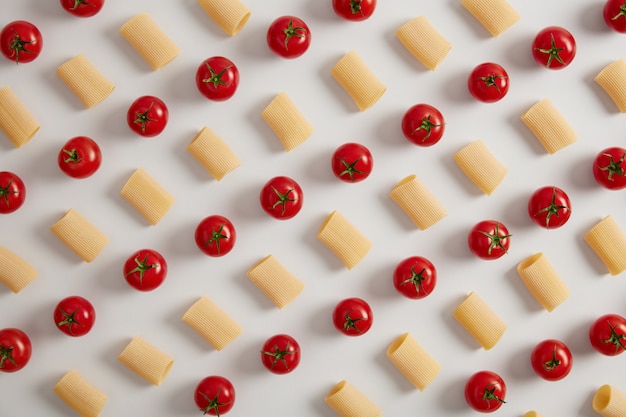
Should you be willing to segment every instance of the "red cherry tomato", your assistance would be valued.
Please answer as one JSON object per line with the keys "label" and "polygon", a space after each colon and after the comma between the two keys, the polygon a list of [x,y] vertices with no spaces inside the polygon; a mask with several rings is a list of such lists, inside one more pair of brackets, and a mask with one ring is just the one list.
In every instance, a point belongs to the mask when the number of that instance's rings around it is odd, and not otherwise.
{"label": "red cherry tomato", "polygon": [[373,14],[377,4],[376,0],[332,0],[333,9],[338,16],[346,20],[355,21],[362,21],[370,18]]}
{"label": "red cherry tomato", "polygon": [[230,60],[221,56],[213,56],[203,61],[199,66],[196,73],[196,85],[199,92],[208,99],[214,101],[224,101],[229,99],[236,93],[240,78],[238,67]]}
{"label": "red cherry tomato", "polygon": [[622,33],[626,33],[626,0],[607,0],[604,6],[603,11],[603,17],[606,24],[609,28],[617,32]]}
{"label": "red cherry tomato", "polygon": [[528,203],[528,213],[532,221],[536,224],[547,229],[554,229],[562,226],[568,221],[571,215],[571,203],[567,194],[560,188],[553,186],[547,186],[537,189],[530,197]]}
{"label": "red cherry tomato", "polygon": [[17,174],[7,171],[2,171],[0,174],[0,214],[6,214],[11,213],[19,209],[24,203],[26,196],[26,190],[25,185],[21,178]]}
{"label": "red cherry tomato", "polygon": [[16,328],[5,328],[0,331],[0,372],[12,373],[20,370],[26,366],[30,360],[32,353],[32,346],[31,341],[27,334],[21,330]]}
{"label": "red cherry tomato", "polygon": [[565,343],[554,339],[547,339],[537,344],[531,353],[530,359],[532,367],[536,374],[542,378],[549,381],[556,381],[565,378],[570,372],[572,367],[573,361],[572,355],[570,350]]}
{"label": "red cherry tomato", "polygon": [[501,100],[507,93],[509,89],[509,78],[508,74],[504,68],[497,63],[486,62],[475,67],[470,74],[468,78],[468,89],[471,95],[478,100],[487,103],[492,103]]}
{"label": "red cherry tomato", "polygon": [[309,48],[311,41],[311,33],[309,28],[303,20],[294,16],[281,16],[274,20],[269,27],[266,36],[267,43],[271,51],[284,58],[292,59],[303,55]]}
{"label": "red cherry tomato", "polygon": [[285,334],[277,334],[266,340],[261,351],[261,360],[263,365],[271,372],[277,374],[284,374],[292,372],[296,368],[300,362],[301,352],[299,344],[292,336]]}
{"label": "red cherry tomato", "polygon": [[371,153],[368,148],[363,145],[356,143],[347,143],[338,147],[333,154],[331,161],[331,168],[335,176],[339,179],[345,182],[354,183],[362,181],[368,177],[372,171],[373,167],[373,158]]}
{"label": "red cherry tomato", "polygon": [[595,179],[598,184],[610,190],[620,190],[626,188],[626,149],[621,147],[610,147],[603,150],[596,155],[593,164],[593,174]]}
{"label": "red cherry tomato", "polygon": [[494,372],[484,370],[475,373],[467,380],[464,391],[467,404],[473,409],[480,412],[493,412],[500,408],[505,403],[506,387],[504,380],[499,375]]}
{"label": "red cherry tomato", "polygon": [[202,413],[206,415],[219,416],[225,414],[233,408],[236,396],[233,384],[227,379],[221,376],[208,376],[200,381],[196,387],[194,393],[194,400],[196,405]]}
{"label": "red cherry tomato", "polygon": [[231,221],[226,217],[218,215],[212,215],[203,219],[198,225],[195,232],[195,242],[199,249],[208,256],[219,257],[226,255],[233,249],[236,241],[236,231]]}
{"label": "red cherry tomato", "polygon": [[159,135],[165,128],[167,124],[169,116],[168,108],[162,100],[154,96],[146,95],[138,98],[132,103],[127,112],[127,123],[131,130],[143,137],[153,137]]}
{"label": "red cherry tomato", "polygon": [[617,314],[607,314],[597,318],[590,327],[589,334],[589,339],[592,346],[596,351],[604,355],[611,356],[615,356],[623,353],[626,348],[626,318]]}
{"label": "red cherry tomato", "polygon": [[27,21],[19,20],[8,23],[0,32],[0,52],[8,59],[17,63],[28,63],[34,61],[40,55],[43,45],[43,38],[41,33],[35,25]]}
{"label": "red cherry tomato", "polygon": [[393,275],[393,282],[395,287],[398,292],[408,298],[415,299],[420,299],[425,297],[432,293],[436,285],[437,279],[437,274],[435,266],[426,258],[419,256],[413,256],[405,259],[398,264],[395,269]]}
{"label": "red cherry tomato", "polygon": [[509,248],[511,235],[505,225],[500,222],[493,220],[485,220],[479,222],[473,226],[468,235],[468,244],[470,251],[478,257],[483,259],[490,260],[499,258],[505,254]]}
{"label": "red cherry tomato", "polygon": [[94,174],[101,165],[102,157],[100,148],[94,140],[85,136],[77,136],[67,141],[59,152],[57,159],[59,167],[65,174],[73,178],[81,179],[86,178]]}
{"label": "red cherry tomato", "polygon": [[349,298],[341,301],[337,304],[333,312],[333,322],[336,329],[342,333],[349,336],[359,336],[365,334],[371,327],[373,323],[373,314],[371,308],[367,302],[360,298]]}
{"label": "red cherry tomato", "polygon": [[269,180],[262,188],[260,194],[260,204],[264,211],[271,216],[279,220],[286,220],[292,218],[300,212],[303,204],[303,192],[300,186],[296,181],[289,177],[283,176],[278,176]]}
{"label": "red cherry tomato", "polygon": [[123,268],[124,277],[130,286],[140,291],[151,291],[160,286],[167,276],[168,266],[164,257],[157,251],[153,249],[142,249],[132,254],[126,261]]}
{"label": "red cherry tomato", "polygon": [[67,335],[74,337],[79,337],[87,334],[92,328],[95,322],[96,316],[95,309],[91,302],[84,298],[79,296],[70,296],[61,300],[56,306],[53,315],[53,319],[56,326],[60,331]]}
{"label": "red cherry tomato", "polygon": [[567,30],[558,26],[550,26],[543,29],[537,34],[532,43],[532,54],[534,59],[538,64],[547,68],[556,70],[567,67],[573,60],[576,54],[576,43],[572,34]]}
{"label": "red cherry tomato", "polygon": [[60,0],[60,3],[64,10],[73,15],[79,17],[84,18],[91,17],[99,13],[102,8],[104,4],[105,0]]}
{"label": "red cherry tomato", "polygon": [[445,121],[443,116],[437,108],[427,104],[416,104],[408,109],[405,113],[402,120],[401,127],[404,135],[407,140],[412,143],[419,146],[426,147],[434,145],[442,138],[445,128]]}

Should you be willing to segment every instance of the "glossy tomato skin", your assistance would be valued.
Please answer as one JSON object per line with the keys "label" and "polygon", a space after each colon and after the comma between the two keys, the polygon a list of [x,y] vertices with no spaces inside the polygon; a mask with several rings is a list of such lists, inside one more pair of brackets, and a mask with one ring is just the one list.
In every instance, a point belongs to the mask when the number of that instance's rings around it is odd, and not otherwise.
{"label": "glossy tomato skin", "polygon": [[214,56],[206,59],[198,66],[196,73],[196,85],[199,92],[205,97],[210,100],[219,102],[228,100],[236,93],[240,80],[240,74],[238,68],[230,59],[220,56]]}
{"label": "glossy tomato skin", "polygon": [[123,274],[128,284],[133,288],[139,291],[152,291],[161,285],[167,276],[168,268],[166,260],[162,254],[153,249],[141,249],[132,254],[125,262],[123,268]]}
{"label": "glossy tomato skin", "polygon": [[298,183],[292,178],[285,176],[277,176],[266,182],[262,188],[259,196],[262,209],[269,215],[274,218],[280,220],[284,220],[291,219],[299,213],[303,205],[304,197],[302,189]]}
{"label": "glossy tomato skin", "polygon": [[95,308],[90,301],[83,297],[74,295],[62,299],[56,306],[53,313],[53,319],[56,326],[60,331],[69,336],[76,337],[84,336],[91,331],[95,322],[96,316]]}
{"label": "glossy tomato skin", "polygon": [[213,257],[220,257],[229,253],[234,247],[236,240],[236,231],[231,221],[226,217],[219,215],[212,215],[203,219],[198,225],[195,232],[195,240],[196,244],[201,251],[207,255]]}
{"label": "glossy tomato skin", "polygon": [[373,323],[373,313],[369,304],[361,298],[354,297],[341,300],[336,306],[333,312],[333,324],[338,331],[349,336],[360,336],[368,332]]}
{"label": "glossy tomato skin", "polygon": [[436,108],[428,104],[419,103],[409,108],[405,113],[402,119],[401,126],[403,134],[408,141],[418,146],[427,147],[436,144],[443,136],[445,129],[445,121],[441,112]]}
{"label": "glossy tomato skin", "polygon": [[530,359],[532,367],[535,373],[542,378],[549,381],[557,381],[566,377],[571,371],[573,363],[573,359],[571,351],[564,342],[554,339],[546,339],[537,344],[531,353]]}
{"label": "glossy tomato skin", "polygon": [[505,69],[500,64],[489,62],[477,65],[472,71],[468,77],[468,90],[473,97],[481,102],[490,103],[496,102],[505,97],[509,89],[509,76]]}
{"label": "glossy tomato skin", "polygon": [[233,384],[225,377],[214,375],[206,377],[199,382],[194,391],[194,400],[196,405],[201,412],[206,415],[219,416],[225,414],[233,408],[236,396],[235,390]]}
{"label": "glossy tomato skin", "polygon": [[467,404],[473,409],[480,412],[493,412],[499,409],[505,403],[506,387],[504,380],[496,373],[491,371],[483,370],[475,373],[467,380],[464,392]]}
{"label": "glossy tomato skin", "polygon": [[374,12],[377,4],[377,0],[332,0],[333,9],[337,16],[350,21],[362,21],[370,18]]}
{"label": "glossy tomato skin", "polygon": [[622,147],[609,147],[598,153],[594,159],[592,171],[596,182],[603,187],[612,190],[620,190],[626,188],[626,149]]}
{"label": "glossy tomato skin", "polygon": [[626,0],[607,0],[604,6],[603,11],[603,17],[606,24],[609,28],[617,32],[622,33],[626,33]]}
{"label": "glossy tomato skin", "polygon": [[32,353],[32,347],[31,340],[25,332],[16,328],[5,328],[0,331],[0,372],[12,373],[22,369],[29,363]]}
{"label": "glossy tomato skin", "polygon": [[164,101],[157,97],[149,95],[139,97],[132,103],[127,112],[127,123],[131,130],[143,137],[153,137],[158,135],[163,132],[167,124],[169,116],[169,111],[167,106]]}
{"label": "glossy tomato skin", "polygon": [[571,215],[571,203],[569,197],[565,191],[558,187],[554,186],[547,186],[536,189],[531,195],[529,199],[527,209],[530,219],[536,224],[547,229],[554,229],[563,226],[569,219]]}
{"label": "glossy tomato skin", "polygon": [[286,374],[294,371],[300,362],[301,354],[300,344],[291,336],[286,334],[277,334],[267,339],[263,345],[261,352],[261,361],[265,368],[271,372],[277,374]]}
{"label": "glossy tomato skin", "polygon": [[33,24],[27,21],[22,20],[19,20],[8,23],[0,32],[0,52],[8,59],[17,63],[28,63],[34,61],[41,53],[43,46],[43,38],[39,29]]}
{"label": "glossy tomato skin", "polygon": [[546,68],[556,70],[565,68],[572,62],[576,54],[576,44],[575,39],[571,33],[563,27],[555,26],[550,26],[539,31],[532,43],[532,55],[535,61],[540,65]]}
{"label": "glossy tomato skin", "polygon": [[611,356],[616,356],[623,353],[626,348],[626,318],[617,314],[606,314],[597,318],[590,327],[589,334],[589,339],[592,346],[596,351],[604,355]]}
{"label": "glossy tomato skin", "polygon": [[84,18],[91,17],[99,13],[104,5],[105,0],[60,0],[60,3],[63,9],[74,16]]}
{"label": "glossy tomato skin", "polygon": [[271,51],[282,58],[293,59],[299,57],[307,51],[311,42],[311,33],[309,28],[303,20],[297,17],[287,15],[276,18],[269,26],[266,37],[267,43]]}
{"label": "glossy tomato skin", "polygon": [[508,252],[510,245],[510,239],[511,235],[504,224],[495,220],[484,220],[475,224],[470,231],[468,235],[468,245],[471,252],[481,259],[490,260],[498,259]]}
{"label": "glossy tomato skin", "polygon": [[8,214],[16,211],[23,205],[26,197],[26,188],[24,183],[18,175],[9,171],[2,171],[0,174],[0,214]]}
{"label": "glossy tomato skin", "polygon": [[393,274],[393,280],[394,286],[399,293],[408,298],[413,299],[421,299],[431,294],[436,285],[437,279],[437,272],[435,266],[426,258],[419,256],[411,256],[401,261],[396,267]]}
{"label": "glossy tomato skin", "polygon": [[89,177],[95,173],[101,165],[102,159],[102,154],[99,145],[91,138],[84,136],[78,136],[68,140],[59,151],[57,159],[58,165],[62,172],[70,177],[78,179],[83,179]]}
{"label": "glossy tomato skin", "polygon": [[331,161],[331,168],[334,175],[339,179],[345,182],[354,183],[365,180],[372,172],[374,163],[372,155],[368,148],[358,143],[349,142],[338,147],[333,153]]}

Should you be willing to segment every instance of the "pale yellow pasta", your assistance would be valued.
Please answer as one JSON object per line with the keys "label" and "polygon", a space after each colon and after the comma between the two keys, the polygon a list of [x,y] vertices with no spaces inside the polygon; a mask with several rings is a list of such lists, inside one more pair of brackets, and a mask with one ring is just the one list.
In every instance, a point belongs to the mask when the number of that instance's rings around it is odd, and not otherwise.
{"label": "pale yellow pasta", "polygon": [[57,238],[86,262],[92,262],[101,252],[108,243],[108,238],[91,223],[74,209],[69,209],[60,220],[53,224],[50,229]]}
{"label": "pale yellow pasta", "polygon": [[422,392],[433,381],[440,371],[441,367],[439,363],[408,333],[404,333],[393,341],[387,349],[386,354],[389,359],[404,376],[418,389]]}
{"label": "pale yellow pasta", "polygon": [[53,388],[54,392],[70,407],[79,414],[84,417],[96,417],[100,415],[104,408],[107,398],[106,394],[101,391],[88,382],[77,370],[71,370],[62,377]]}
{"label": "pale yellow pasta", "polygon": [[331,70],[331,74],[335,80],[339,83],[350,96],[358,107],[360,111],[365,111],[376,103],[384,94],[386,90],[386,86],[377,77],[357,52],[353,50],[344,55],[335,65]]}
{"label": "pale yellow pasta", "polygon": [[605,384],[600,387],[599,388],[594,395],[592,402],[593,409],[599,414],[604,417],[622,417],[626,416],[626,394],[609,384]]}
{"label": "pale yellow pasta", "polygon": [[488,195],[492,194],[501,183],[508,172],[508,168],[498,161],[490,151],[482,140],[477,140],[465,146],[454,155],[454,160],[468,178],[484,193]]}
{"label": "pale yellow pasta", "polygon": [[360,391],[347,381],[343,380],[334,386],[325,398],[325,402],[342,417],[377,417],[382,414],[382,410]]}
{"label": "pale yellow pasta", "polygon": [[16,254],[5,247],[0,246],[0,282],[10,289],[12,292],[17,293],[23,289],[38,276],[38,271],[27,262]]}
{"label": "pale yellow pasta", "polygon": [[551,312],[569,297],[569,290],[543,253],[536,253],[522,260],[517,266],[517,272],[528,289],[535,298],[547,311]]}
{"label": "pale yellow pasta", "polygon": [[175,200],[173,196],[164,188],[159,184],[142,168],[138,168],[127,181],[121,190],[120,195],[128,202],[152,225],[156,225],[165,215],[169,211]]}
{"label": "pale yellow pasta", "polygon": [[454,312],[454,317],[474,338],[486,351],[493,348],[501,338],[507,328],[507,326],[484,301],[477,293],[471,292],[457,308]]}
{"label": "pale yellow pasta", "polygon": [[616,105],[621,113],[626,113],[626,60],[620,59],[609,64],[600,71],[594,78],[595,82],[601,86]]}
{"label": "pale yellow pasta", "polygon": [[424,230],[430,227],[442,219],[447,215],[447,211],[426,186],[414,175],[409,175],[396,184],[388,196],[398,204],[420,230]]}
{"label": "pale yellow pasta", "polygon": [[301,293],[304,288],[304,283],[291,273],[272,255],[268,255],[248,269],[247,276],[267,297],[271,299],[280,310],[289,304]]}
{"label": "pale yellow pasta", "polygon": [[213,131],[204,126],[188,145],[186,149],[215,179],[219,181],[227,174],[240,166],[240,161],[237,156],[224,140]]}
{"label": "pale yellow pasta", "polygon": [[535,411],[529,411],[524,414],[523,417],[541,417],[543,416],[539,413]]}
{"label": "pale yellow pasta", "polygon": [[239,0],[198,0],[199,4],[221,29],[229,35],[233,36],[240,32],[249,19],[251,12],[247,6]]}
{"label": "pale yellow pasta", "polygon": [[135,336],[131,341],[118,356],[118,360],[147,381],[157,386],[161,384],[168,374],[174,362],[173,358],[164,353],[141,337]]}
{"label": "pale yellow pasta", "polygon": [[520,117],[524,123],[532,132],[549,154],[553,154],[575,142],[578,138],[577,134],[568,122],[549,99],[543,99],[535,104],[525,113]]}
{"label": "pale yellow pasta", "polygon": [[86,108],[90,108],[101,102],[111,94],[116,86],[110,81],[100,72],[92,64],[83,54],[80,54],[67,61],[57,68],[56,73],[59,77],[74,93]]}
{"label": "pale yellow pasta", "polygon": [[318,239],[328,247],[344,264],[349,269],[353,269],[362,260],[372,247],[372,242],[366,237],[338,211],[333,211],[325,219],[317,234]]}
{"label": "pale yellow pasta", "polygon": [[40,124],[14,93],[10,86],[0,87],[0,128],[17,149],[29,142],[40,129]]}
{"label": "pale yellow pasta", "polygon": [[497,37],[513,25],[520,19],[520,15],[511,5],[507,0],[462,0],[461,3],[490,33],[492,36]]}
{"label": "pale yellow pasta", "polygon": [[179,48],[157,24],[148,13],[141,13],[127,20],[120,28],[119,32],[155,71],[161,69],[177,57],[180,52]]}
{"label": "pale yellow pasta", "polygon": [[211,300],[207,296],[203,296],[188,309],[183,315],[182,320],[184,322],[196,331],[218,351],[223,349],[240,335],[243,330],[240,325],[236,322],[225,312]]}
{"label": "pale yellow pasta", "polygon": [[610,275],[616,275],[626,270],[626,236],[612,215],[608,215],[595,225],[585,234],[584,239],[606,266]]}
{"label": "pale yellow pasta", "polygon": [[282,92],[275,97],[262,111],[261,116],[274,132],[281,142],[286,151],[291,151],[306,141],[313,134],[313,127],[295,105],[291,99],[286,93]]}
{"label": "pale yellow pasta", "polygon": [[428,69],[434,70],[441,64],[452,48],[452,44],[435,29],[425,16],[418,16],[399,27],[396,31],[396,36],[408,51]]}

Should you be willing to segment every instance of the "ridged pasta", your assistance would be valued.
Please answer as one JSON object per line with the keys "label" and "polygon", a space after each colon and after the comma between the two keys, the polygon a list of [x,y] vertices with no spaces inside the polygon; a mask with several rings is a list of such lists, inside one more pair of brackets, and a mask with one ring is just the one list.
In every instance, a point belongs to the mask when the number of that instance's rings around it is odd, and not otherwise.
{"label": "ridged pasta", "polygon": [[38,276],[38,271],[27,262],[16,254],[5,247],[0,246],[0,282],[10,289],[14,293],[18,293],[23,289]]}
{"label": "ridged pasta", "polygon": [[477,293],[471,292],[457,308],[454,312],[454,317],[474,338],[486,351],[493,348],[501,338],[507,328],[506,325],[484,301]]}
{"label": "ridged pasta", "polygon": [[295,105],[291,99],[286,93],[282,92],[275,97],[262,111],[261,116],[274,132],[281,142],[285,150],[290,151],[304,143],[313,133],[313,127]]}
{"label": "ridged pasta", "polygon": [[338,82],[354,101],[360,111],[364,111],[371,107],[383,96],[386,91],[386,87],[371,70],[359,54],[353,50],[344,55],[335,65],[331,70],[331,76]]}
{"label": "ridged pasta", "polygon": [[196,331],[218,351],[223,349],[241,334],[243,330],[240,325],[236,322],[225,312],[211,300],[207,296],[203,296],[188,309],[183,315],[182,320],[184,322]]}
{"label": "ridged pasta", "polygon": [[57,68],[56,73],[61,80],[70,88],[86,108],[90,108],[101,102],[111,94],[115,88],[115,85],[96,69],[93,65],[83,54],[80,54],[67,61]]}
{"label": "ridged pasta", "polygon": [[542,417],[542,415],[535,411],[529,411],[524,414],[523,417]]}
{"label": "ridged pasta", "polygon": [[517,272],[528,289],[535,298],[547,311],[551,312],[569,297],[569,290],[543,253],[536,253],[522,260],[517,266]]}
{"label": "ridged pasta", "polygon": [[447,214],[446,210],[427,187],[414,175],[409,175],[396,184],[388,196],[398,204],[420,230],[425,230],[444,218]]}
{"label": "ridged pasta", "polygon": [[349,269],[353,269],[362,260],[372,247],[372,242],[366,237],[339,212],[335,210],[328,215],[319,230],[317,234],[318,239],[328,247],[344,264]]}
{"label": "ridged pasta", "polygon": [[247,277],[272,300],[280,310],[292,302],[301,293],[304,288],[304,283],[291,273],[272,255],[268,255],[248,269],[247,273]]}
{"label": "ridged pasta", "polygon": [[54,392],[70,407],[79,414],[84,417],[98,417],[103,410],[107,399],[107,395],[92,385],[76,370],[71,370],[62,377],[53,388]]}
{"label": "ridged pasta", "polygon": [[325,402],[342,417],[377,417],[382,414],[382,410],[361,392],[348,382],[344,380],[334,386],[325,398]]}
{"label": "ridged pasta", "polygon": [[440,371],[441,367],[439,363],[407,332],[396,338],[389,346],[386,352],[387,357],[404,376],[418,389],[422,392],[433,381]]}
{"label": "ridged pasta", "polygon": [[595,393],[592,402],[593,409],[599,414],[604,417],[622,417],[626,416],[626,394],[621,391],[614,386],[606,384],[599,387]]}
{"label": "ridged pasta", "polygon": [[138,375],[154,385],[160,385],[164,380],[168,374],[174,362],[172,358],[158,349],[141,337],[135,336],[131,341],[118,356],[118,360]]}
{"label": "ridged pasta", "polygon": [[237,156],[224,140],[220,137],[212,130],[207,127],[203,127],[200,131],[187,146],[187,150],[218,182],[227,174],[240,166],[240,161]]}
{"label": "ridged pasta", "polygon": [[610,275],[616,275],[626,270],[626,236],[612,215],[608,215],[595,225],[584,235],[584,239],[606,266]]}
{"label": "ridged pasta", "polygon": [[577,134],[568,122],[549,99],[543,99],[535,104],[525,113],[521,117],[521,119],[548,152],[552,154],[574,143],[578,138]]}
{"label": "ridged pasta", "polygon": [[601,86],[622,113],[626,113],[626,59],[619,59],[607,65],[596,75],[594,79],[597,84]]}
{"label": "ridged pasta", "polygon": [[441,64],[452,48],[452,43],[442,36],[432,25],[425,16],[419,16],[412,19],[397,29],[396,35],[399,40],[409,52],[427,68],[433,71]]}
{"label": "ridged pasta", "polygon": [[158,25],[148,13],[142,13],[132,17],[121,26],[119,32],[150,66],[155,71],[161,69],[177,57],[180,52],[179,48]]}
{"label": "ridged pasta", "polygon": [[241,31],[249,19],[251,12],[247,6],[239,0],[198,0],[198,2],[205,11],[225,33],[231,36],[235,35]]}
{"label": "ridged pasta", "polygon": [[462,0],[461,3],[490,33],[492,36],[497,37],[517,22],[520,18],[519,14],[511,5],[507,0]]}
{"label": "ridged pasta", "polygon": [[454,159],[457,164],[469,179],[484,193],[488,195],[492,194],[501,183],[508,172],[508,168],[498,161],[486,146],[482,140],[477,140],[465,146],[454,155]]}
{"label": "ridged pasta", "polygon": [[40,129],[40,125],[36,119],[18,98],[9,86],[0,88],[0,128],[17,149],[29,142]]}
{"label": "ridged pasta", "polygon": [[53,224],[50,228],[54,235],[69,248],[86,262],[92,262],[101,252],[108,243],[108,238],[86,219],[74,209],[69,209],[60,220]]}
{"label": "ridged pasta", "polygon": [[138,168],[131,176],[124,185],[119,194],[128,202],[152,225],[156,225],[165,215],[169,211],[175,200],[173,196],[164,188],[159,184],[142,168]]}

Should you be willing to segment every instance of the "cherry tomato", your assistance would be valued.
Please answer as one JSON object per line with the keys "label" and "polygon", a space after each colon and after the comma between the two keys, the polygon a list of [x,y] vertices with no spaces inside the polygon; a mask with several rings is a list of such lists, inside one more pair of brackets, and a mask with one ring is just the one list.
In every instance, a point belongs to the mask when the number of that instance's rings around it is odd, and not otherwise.
{"label": "cherry tomato", "polygon": [[593,164],[593,174],[595,179],[598,184],[610,190],[620,190],[626,188],[626,164],[625,160],[626,154],[626,149],[621,147],[610,147],[603,150],[596,155]]}
{"label": "cherry tomato", "polygon": [[342,333],[349,336],[359,336],[365,334],[371,327],[373,323],[373,314],[371,308],[367,302],[360,298],[348,298],[339,302],[336,306],[333,312],[333,322],[336,329]]}
{"label": "cherry tomato", "polygon": [[333,9],[338,16],[344,19],[352,21],[362,21],[371,17],[375,10],[377,4],[376,0],[332,0]]}
{"label": "cherry tomato", "polygon": [[57,161],[60,169],[67,175],[73,178],[81,179],[86,178],[94,174],[100,166],[102,158],[101,151],[97,143],[91,138],[84,136],[77,136],[67,141],[58,153]]}
{"label": "cherry tomato", "polygon": [[603,17],[606,24],[609,28],[617,32],[626,33],[626,0],[607,0],[604,6],[603,11]]}
{"label": "cherry tomato", "polygon": [[530,359],[533,369],[537,375],[546,380],[551,381],[556,381],[565,378],[570,372],[572,367],[573,361],[572,355],[570,350],[566,344],[558,340],[552,339],[547,339],[537,344],[531,353]]}
{"label": "cherry tomato", "polygon": [[221,376],[213,376],[206,377],[199,382],[194,392],[194,398],[196,405],[202,413],[215,416],[219,416],[224,414],[231,410],[234,405],[236,396],[233,384],[227,379]]}
{"label": "cherry tomato", "polygon": [[567,30],[558,26],[550,26],[543,29],[537,34],[532,43],[532,54],[534,59],[538,64],[547,68],[556,70],[567,67],[573,60],[576,54],[576,43],[572,34]]}
{"label": "cherry tomato", "polygon": [[510,239],[511,235],[506,227],[503,223],[493,220],[483,220],[473,226],[468,235],[468,244],[470,251],[478,257],[483,259],[490,260],[496,259],[501,257],[508,251],[510,244]]}
{"label": "cherry tomato", "polygon": [[165,258],[157,251],[153,249],[142,249],[132,254],[126,261],[123,268],[124,277],[130,286],[140,291],[151,291],[160,286],[167,276],[168,267]]}
{"label": "cherry tomato", "polygon": [[30,339],[25,332],[16,328],[5,328],[0,331],[0,371],[10,373],[18,371],[26,366],[30,359],[32,354],[32,345]]}
{"label": "cherry tomato", "polygon": [[290,59],[296,58],[304,54],[309,48],[311,41],[311,33],[309,28],[303,20],[294,16],[281,16],[274,20],[269,26],[266,37],[269,49],[279,56]]}
{"label": "cherry tomato", "polygon": [[404,115],[402,120],[401,127],[405,138],[416,145],[425,147],[434,145],[442,138],[445,128],[445,121],[443,116],[437,108],[427,104],[416,104],[408,109]]}
{"label": "cherry tomato", "polygon": [[43,38],[41,33],[35,25],[27,21],[19,20],[7,24],[0,32],[0,52],[8,59],[17,63],[26,63],[34,61],[40,55],[43,45]]}
{"label": "cherry tomato", "polygon": [[597,318],[590,327],[589,334],[590,341],[593,348],[600,353],[609,356],[615,356],[623,353],[626,348],[626,318],[616,314],[607,314]]}
{"label": "cherry tomato", "polygon": [[11,213],[19,209],[24,203],[26,196],[26,190],[25,185],[21,178],[17,174],[7,171],[2,171],[0,174],[0,214],[6,214]]}
{"label": "cherry tomato", "polygon": [[571,204],[568,195],[560,188],[553,186],[546,186],[538,189],[530,196],[528,203],[528,213],[532,221],[536,224],[547,229],[554,229],[562,226],[568,221],[571,215]]}
{"label": "cherry tomato", "polygon": [[226,217],[218,215],[212,215],[203,219],[198,225],[195,232],[195,241],[199,249],[208,256],[219,257],[226,255],[233,249],[236,239],[236,231],[231,221]]}
{"label": "cherry tomato", "polygon": [[74,337],[79,337],[88,333],[92,328],[95,322],[96,314],[94,306],[86,299],[80,296],[70,296],[61,300],[56,306],[53,315],[53,319],[56,326],[59,330],[67,335]]}
{"label": "cherry tomato", "polygon": [[138,98],[132,103],[127,112],[127,123],[131,130],[143,137],[153,137],[159,135],[165,128],[167,124],[169,116],[168,108],[162,100],[154,96],[146,95]]}
{"label": "cherry tomato", "polygon": [[480,412],[493,412],[500,408],[505,403],[506,387],[504,380],[495,372],[483,370],[475,373],[467,380],[464,391],[467,404],[473,409]]}
{"label": "cherry tomato", "polygon": [[362,181],[368,177],[372,171],[373,167],[373,158],[371,153],[368,148],[363,145],[356,143],[345,143],[337,148],[333,154],[331,161],[331,167],[334,174],[337,178],[345,182],[354,183]]}
{"label": "cherry tomato", "polygon": [[468,89],[471,95],[478,100],[487,103],[492,103],[501,100],[507,93],[509,89],[509,78],[508,74],[504,68],[498,64],[490,62],[486,62],[478,65],[473,69],[468,78]]}
{"label": "cherry tomato", "polygon": [[263,365],[271,372],[277,374],[284,374],[292,372],[296,368],[300,362],[301,351],[298,342],[292,336],[285,334],[277,334],[266,340],[261,351],[261,360]]}
{"label": "cherry tomato", "polygon": [[235,93],[239,84],[240,77],[238,67],[230,60],[221,56],[215,56],[205,59],[199,66],[196,73],[196,85],[199,92],[208,99],[214,101],[224,101],[230,99]]}
{"label": "cherry tomato", "polygon": [[262,188],[260,194],[260,202],[261,206],[266,213],[275,218],[281,220],[286,220],[292,218],[300,212],[303,204],[303,192],[300,186],[296,181],[289,177],[283,176],[278,176],[269,180]]}
{"label": "cherry tomato", "polygon": [[103,6],[105,0],[60,0],[60,3],[64,10],[73,15],[79,17],[84,18],[91,17],[99,13]]}
{"label": "cherry tomato", "polygon": [[415,299],[420,299],[425,297],[432,293],[436,285],[437,279],[437,274],[435,266],[426,258],[419,256],[413,256],[405,259],[398,264],[395,269],[393,275],[393,282],[395,287],[398,292],[408,298]]}

